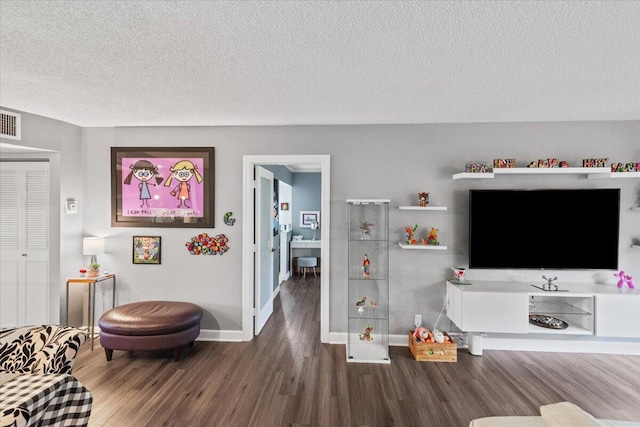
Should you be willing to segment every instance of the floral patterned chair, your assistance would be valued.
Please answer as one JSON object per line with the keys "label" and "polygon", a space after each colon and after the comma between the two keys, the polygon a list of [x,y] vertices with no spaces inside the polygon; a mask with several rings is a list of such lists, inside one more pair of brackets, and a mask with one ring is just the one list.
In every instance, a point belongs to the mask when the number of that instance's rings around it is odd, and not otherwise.
{"label": "floral patterned chair", "polygon": [[0,331],[0,383],[6,382],[12,378],[24,374],[71,374],[75,358],[81,346],[88,338],[87,333],[74,327],[54,325],[36,325],[16,328]]}

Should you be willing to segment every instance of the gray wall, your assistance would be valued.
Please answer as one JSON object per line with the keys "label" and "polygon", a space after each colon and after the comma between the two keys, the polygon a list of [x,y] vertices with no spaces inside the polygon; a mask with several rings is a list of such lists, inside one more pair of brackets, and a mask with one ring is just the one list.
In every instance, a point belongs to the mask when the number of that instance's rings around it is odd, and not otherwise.
{"label": "gray wall", "polygon": [[[242,155],[330,154],[331,158],[331,219],[330,332],[346,332],[346,309],[346,198],[388,198],[392,200],[390,216],[390,239],[400,241],[404,226],[417,223],[421,230],[433,226],[440,229],[439,240],[449,247],[449,251],[404,251],[392,242],[390,246],[390,333],[402,335],[412,326],[414,313],[422,313],[425,326],[432,327],[442,308],[445,280],[450,277],[450,267],[467,265],[467,196],[469,188],[590,188],[617,187],[622,189],[620,267],[640,278],[639,254],[629,248],[632,237],[640,238],[640,215],[628,211],[637,202],[640,192],[640,179],[587,180],[585,176],[531,175],[501,177],[491,180],[452,180],[452,174],[462,171],[467,162],[490,163],[493,158],[517,158],[520,166],[540,158],[556,157],[578,167],[583,158],[608,157],[613,161],[640,161],[640,121],[602,122],[326,126],[83,128],[81,150],[77,135],[60,147],[62,161],[72,158],[62,166],[61,199],[73,194],[81,200],[82,231],[66,219],[62,221],[61,234],[67,240],[60,270],[74,271],[81,260],[81,235],[108,235],[108,253],[100,257],[104,268],[118,272],[119,303],[144,299],[172,299],[197,302],[206,310],[203,329],[237,330],[241,329],[242,265],[241,255],[242,229]],[[215,229],[111,228],[110,223],[110,176],[109,155],[111,146],[213,146],[216,150]],[[141,234],[162,235],[162,266],[131,265],[131,236]],[[228,235],[230,250],[223,257],[190,256],[183,245],[192,235],[203,232]],[[468,279],[540,280],[540,271],[474,271],[468,271]],[[397,205],[415,204],[418,191],[429,191],[431,204],[449,206],[447,211],[425,212],[399,211]],[[606,273],[556,272],[560,281],[592,283],[600,279],[615,285],[615,278]],[[237,221],[234,227],[225,226],[221,216],[232,210]],[[576,217],[589,220],[588,209],[576,208]],[[37,122],[30,117],[22,123],[25,132]],[[440,319],[439,328],[449,329],[449,321]],[[30,137],[22,141],[26,145],[37,145]],[[38,137],[46,139],[50,134],[43,131]],[[532,233],[543,232],[531,224]],[[83,189],[82,197],[77,195],[78,187]]]}

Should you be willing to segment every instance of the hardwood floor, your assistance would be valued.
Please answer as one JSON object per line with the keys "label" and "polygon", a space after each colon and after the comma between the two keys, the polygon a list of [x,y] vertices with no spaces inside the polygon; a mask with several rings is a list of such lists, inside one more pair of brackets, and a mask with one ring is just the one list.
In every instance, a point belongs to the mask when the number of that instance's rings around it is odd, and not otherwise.
{"label": "hardwood floor", "polygon": [[259,336],[252,343],[198,342],[175,363],[170,352],[116,352],[109,363],[96,339],[96,350],[92,352],[88,343],[83,345],[74,367],[74,374],[91,392],[94,399],[89,426],[233,426],[401,426],[466,427],[473,418],[498,415],[538,415],[540,405],[569,400],[598,418],[640,421],[640,356],[496,351],[485,350],[482,356],[472,356],[465,350],[459,350],[457,363],[416,362],[407,347],[390,347],[391,365],[345,363],[345,345],[320,344],[319,306],[320,278],[307,275],[306,279],[296,278],[284,283],[274,305],[274,313]]}

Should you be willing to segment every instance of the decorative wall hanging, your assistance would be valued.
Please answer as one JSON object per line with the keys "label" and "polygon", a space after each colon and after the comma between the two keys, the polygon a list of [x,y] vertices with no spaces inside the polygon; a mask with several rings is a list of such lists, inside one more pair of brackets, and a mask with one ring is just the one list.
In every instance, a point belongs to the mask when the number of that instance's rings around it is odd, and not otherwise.
{"label": "decorative wall hanging", "polygon": [[210,236],[206,233],[203,233],[191,238],[192,239],[184,244],[192,255],[222,255],[229,250],[228,239],[224,234],[220,234],[214,237]]}
{"label": "decorative wall hanging", "polygon": [[301,211],[300,214],[300,227],[303,228],[311,228],[311,224],[314,223],[319,223],[320,216],[320,212],[318,211]]}
{"label": "decorative wall hanging", "polygon": [[161,264],[161,236],[133,236],[133,244],[132,248],[133,258],[132,260],[133,264],[153,264],[157,265]]}
{"label": "decorative wall hanging", "polygon": [[132,147],[111,147],[111,181],[112,227],[170,227],[191,228],[214,227],[214,147],[162,147],[156,148]]}
{"label": "decorative wall hanging", "polygon": [[280,209],[283,211],[288,211],[289,209],[289,203],[285,202],[284,202],[280,204]]}
{"label": "decorative wall hanging", "polygon": [[232,212],[230,211],[224,215],[224,221],[226,225],[233,226],[236,220],[234,219],[236,218],[231,218]]}

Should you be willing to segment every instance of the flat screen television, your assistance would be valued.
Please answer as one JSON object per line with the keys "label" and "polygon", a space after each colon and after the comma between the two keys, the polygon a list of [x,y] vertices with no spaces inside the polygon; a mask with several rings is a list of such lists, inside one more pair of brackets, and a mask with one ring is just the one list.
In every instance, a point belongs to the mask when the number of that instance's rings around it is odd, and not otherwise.
{"label": "flat screen television", "polygon": [[469,269],[523,269],[618,270],[620,206],[620,189],[537,189],[533,190],[469,190]]}

